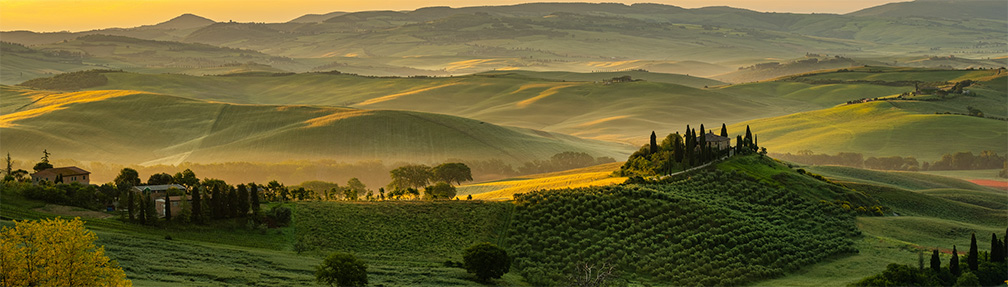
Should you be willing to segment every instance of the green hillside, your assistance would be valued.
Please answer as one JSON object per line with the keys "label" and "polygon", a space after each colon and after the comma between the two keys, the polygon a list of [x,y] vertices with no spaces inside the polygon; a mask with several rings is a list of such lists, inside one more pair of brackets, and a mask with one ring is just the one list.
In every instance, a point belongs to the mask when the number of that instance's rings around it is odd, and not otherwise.
{"label": "green hillside", "polygon": [[[595,156],[624,157],[631,150],[626,146],[527,129],[499,126],[484,122],[449,116],[405,111],[370,110],[316,106],[242,105],[195,100],[136,91],[110,90],[45,94],[5,87],[4,98],[16,104],[5,107],[0,123],[5,150],[20,158],[44,148],[63,157],[83,161],[101,161],[114,163],[173,164],[184,162],[226,162],[230,161],[275,162],[294,160],[335,160],[349,162],[372,160],[436,163],[449,159],[500,159],[513,164],[545,158],[564,151],[586,152]],[[31,102],[15,109],[18,102]]]}
{"label": "green hillside", "polygon": [[[204,77],[180,75],[157,75],[130,73],[106,73],[108,84],[94,89],[123,89],[147,91],[206,100],[245,104],[289,105],[293,104],[346,106],[369,109],[409,110],[453,115],[498,124],[535,129],[595,139],[638,143],[656,126],[672,129],[701,118],[708,122],[734,122],[773,115],[791,114],[800,101],[771,99],[775,104],[754,103],[744,95],[734,96],[691,87],[719,83],[686,76],[639,72],[629,73],[639,81],[607,84],[602,81],[625,73],[597,73],[587,74],[567,73],[509,72],[491,72],[459,77],[417,78],[384,78],[322,73],[293,74],[246,74]],[[594,79],[590,81],[569,81],[565,80]]]}

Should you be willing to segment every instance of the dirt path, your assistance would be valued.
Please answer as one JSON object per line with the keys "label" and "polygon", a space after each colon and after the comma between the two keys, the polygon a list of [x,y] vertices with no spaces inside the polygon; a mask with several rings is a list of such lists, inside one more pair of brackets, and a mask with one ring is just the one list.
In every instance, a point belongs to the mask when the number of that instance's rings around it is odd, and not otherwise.
{"label": "dirt path", "polygon": [[50,204],[46,204],[45,206],[33,209],[35,211],[70,217],[93,218],[101,219],[113,217],[115,216],[107,213],[89,210],[83,208]]}

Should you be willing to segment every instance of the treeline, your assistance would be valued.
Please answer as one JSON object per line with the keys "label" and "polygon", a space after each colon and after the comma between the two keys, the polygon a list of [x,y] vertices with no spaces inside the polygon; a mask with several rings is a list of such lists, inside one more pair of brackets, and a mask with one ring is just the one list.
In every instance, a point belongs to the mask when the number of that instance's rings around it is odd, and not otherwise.
{"label": "treeline", "polygon": [[108,80],[102,73],[115,72],[123,72],[120,70],[107,70],[96,69],[91,70],[63,73],[52,77],[44,78],[39,78],[26,81],[17,85],[31,88],[53,90],[77,90],[105,85]]}
{"label": "treeline", "polygon": [[667,135],[660,144],[657,142],[656,133],[652,132],[650,139],[650,143],[643,146],[629,157],[627,161],[617,173],[622,176],[641,175],[665,175],[705,164],[731,154],[750,154],[758,152],[765,154],[765,148],[760,151],[756,137],[747,125],[745,135],[736,135],[736,145],[732,147],[726,126],[722,124],[720,136],[729,140],[721,144],[717,142],[708,142],[708,135],[713,135],[713,130],[707,132],[702,123],[699,130],[692,129],[687,125],[685,135],[681,135],[677,132]]}
{"label": "treeline", "polygon": [[862,153],[841,152],[834,155],[822,154],[816,154],[808,150],[804,150],[794,154],[789,153],[779,154],[772,154],[773,157],[783,160],[812,165],[836,165],[883,170],[928,171],[994,169],[1004,168],[1008,163],[1008,158],[991,151],[984,151],[977,155],[970,152],[958,152],[954,154],[944,154],[940,160],[932,162],[919,162],[916,158],[896,156],[884,157],[864,157]]}
{"label": "treeline", "polygon": [[1005,260],[1008,256],[1008,228],[1002,240],[992,233],[989,251],[979,251],[975,232],[971,237],[970,247],[962,262],[956,247],[954,244],[947,266],[943,266],[939,250],[932,250],[929,266],[925,266],[924,254],[919,252],[918,267],[893,263],[887,266],[886,270],[879,274],[867,277],[854,284],[854,286],[1002,286],[1008,279],[1008,265]]}

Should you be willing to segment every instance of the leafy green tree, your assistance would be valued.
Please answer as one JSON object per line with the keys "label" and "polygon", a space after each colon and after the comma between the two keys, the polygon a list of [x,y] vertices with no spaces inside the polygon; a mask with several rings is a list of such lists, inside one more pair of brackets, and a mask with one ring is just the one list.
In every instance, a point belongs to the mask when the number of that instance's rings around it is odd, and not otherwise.
{"label": "leafy green tree", "polygon": [[937,273],[941,271],[940,262],[939,252],[936,248],[932,254],[930,262],[930,266],[933,272]]}
{"label": "leafy green tree", "polygon": [[392,180],[389,184],[389,188],[395,190],[403,190],[411,188],[420,188],[426,186],[430,181],[433,175],[432,169],[430,167],[423,165],[404,165],[389,172]]}
{"label": "leafy green tree", "polygon": [[315,276],[318,283],[333,286],[364,286],[368,284],[367,275],[367,267],[366,263],[350,254],[342,253],[332,253],[316,268]]}
{"label": "leafy green tree", "polygon": [[148,185],[162,185],[169,184],[173,183],[174,179],[172,176],[166,173],[158,173],[156,174],[152,174],[149,178],[147,182]]}
{"label": "leafy green tree", "polygon": [[345,199],[355,201],[362,195],[367,193],[366,186],[357,178],[352,178],[348,180],[346,189],[344,191]]}
{"label": "leafy green tree", "polygon": [[448,182],[449,184],[454,183],[458,185],[465,181],[471,181],[473,180],[470,168],[465,163],[444,163],[433,168],[433,178],[438,181]]}
{"label": "leafy green tree", "polygon": [[979,266],[979,262],[978,257],[979,257],[978,250],[975,233],[972,233],[971,238],[971,244],[967,259],[968,266],[971,271],[977,271]]}
{"label": "leafy green tree", "polygon": [[133,169],[129,168],[123,168],[114,180],[113,182],[118,186],[122,185],[126,185],[131,188],[134,186],[140,185],[141,181],[137,171]]}
{"label": "leafy green tree", "polygon": [[448,200],[454,198],[456,194],[456,188],[450,184],[443,182],[439,182],[434,185],[426,187],[424,191],[426,197],[433,200],[440,199]]}
{"label": "leafy green tree", "polygon": [[980,282],[978,277],[974,274],[972,272],[968,272],[958,277],[956,281],[954,286],[980,286]]}
{"label": "leafy green tree", "polygon": [[955,276],[960,276],[961,272],[959,264],[959,259],[957,249],[955,245],[954,244],[951,259],[950,257],[949,268],[950,272]]}
{"label": "leafy green tree", "polygon": [[464,250],[463,257],[464,265],[467,272],[475,274],[480,282],[486,282],[492,278],[500,278],[510,270],[511,258],[508,256],[506,251],[490,243],[479,243]]}
{"label": "leafy green tree", "polygon": [[187,169],[174,175],[172,181],[175,183],[183,185],[190,189],[191,189],[199,184],[199,180],[194,173],[194,172],[189,169]]}

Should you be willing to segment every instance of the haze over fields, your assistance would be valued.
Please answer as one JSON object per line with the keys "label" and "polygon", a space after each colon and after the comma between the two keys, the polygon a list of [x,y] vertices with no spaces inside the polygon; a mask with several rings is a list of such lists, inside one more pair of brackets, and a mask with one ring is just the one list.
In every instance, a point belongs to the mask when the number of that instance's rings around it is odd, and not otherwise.
{"label": "haze over fields", "polygon": [[[0,262],[28,262],[30,254],[64,254],[29,250],[69,244],[16,244],[35,219],[82,217],[82,223],[47,223],[64,233],[75,226],[98,233],[90,237],[114,263],[107,266],[139,286],[297,286],[324,283],[326,264],[348,264],[371,285],[392,286],[741,286],[995,286],[1007,280],[1008,183],[1008,0],[829,1],[682,0],[651,3],[522,3],[518,1],[325,1],[11,0],[0,2],[0,155],[8,155],[0,187],[0,228],[17,225],[20,231],[0,232]],[[22,272],[12,263],[0,268],[0,281],[36,285],[59,281],[61,268]],[[476,271],[473,254],[505,254],[490,267],[505,274]]]}

